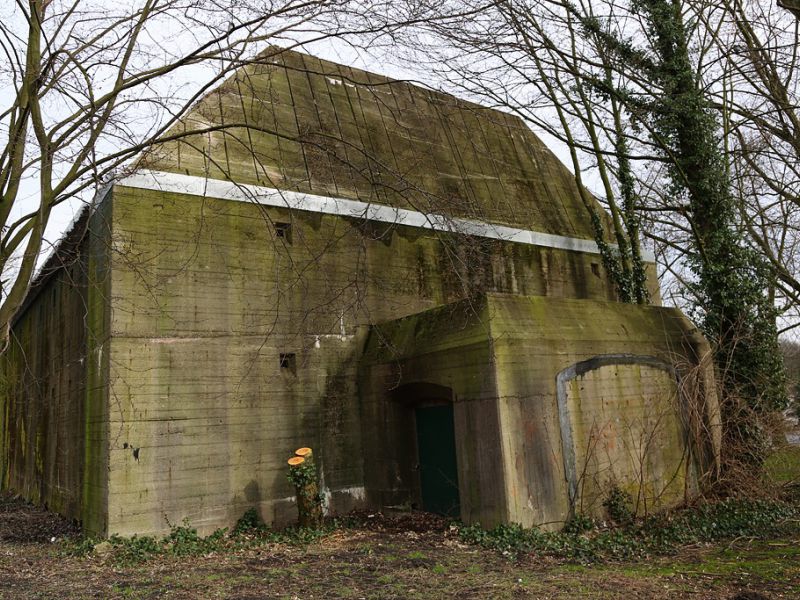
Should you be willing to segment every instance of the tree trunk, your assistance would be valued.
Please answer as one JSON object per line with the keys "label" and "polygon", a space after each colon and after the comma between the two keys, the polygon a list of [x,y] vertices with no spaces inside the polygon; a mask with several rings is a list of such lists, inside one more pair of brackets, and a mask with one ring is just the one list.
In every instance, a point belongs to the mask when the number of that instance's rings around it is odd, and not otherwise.
{"label": "tree trunk", "polygon": [[298,511],[298,526],[305,528],[317,529],[321,527],[323,520],[322,498],[319,489],[316,468],[314,463],[312,450],[308,448],[301,448],[296,451],[294,456],[288,460],[289,468],[289,480],[294,484],[295,488]]}

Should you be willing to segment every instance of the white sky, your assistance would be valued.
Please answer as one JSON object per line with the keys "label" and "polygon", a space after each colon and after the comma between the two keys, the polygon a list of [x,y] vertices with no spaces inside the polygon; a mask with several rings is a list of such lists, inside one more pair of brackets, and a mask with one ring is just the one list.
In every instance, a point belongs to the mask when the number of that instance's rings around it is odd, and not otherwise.
{"label": "white sky", "polygon": [[[321,58],[399,79],[412,80],[438,89],[444,83],[433,78],[429,72],[414,69],[407,59],[384,46],[379,50],[368,52],[357,50],[341,39],[332,38],[325,41],[306,44],[301,50]],[[81,198],[64,203],[53,210],[45,236],[42,260],[66,231],[85,203],[91,200],[93,193],[87,191]],[[188,97],[214,75],[211,67],[194,66],[176,73],[168,80],[161,83],[160,93],[167,90],[176,97],[176,106],[181,104],[180,99]],[[191,47],[194,43],[192,31],[174,32],[174,24],[169,27],[149,31],[149,39],[154,48],[160,48],[167,42],[172,48]],[[36,208],[38,197],[38,181],[34,178],[23,180],[20,198],[14,212],[18,217]],[[7,25],[16,23],[18,32],[22,33],[25,28],[15,5],[7,0],[0,0],[0,20]],[[571,170],[571,161],[566,147],[552,137],[537,131],[540,136],[564,163]],[[14,99],[13,85],[6,85],[7,81],[0,79],[0,111],[4,110]],[[152,125],[144,106],[141,116],[130,115],[129,124],[132,129]],[[83,0],[89,6],[115,5],[114,0]],[[114,146],[106,142],[97,145],[99,152],[112,150]],[[599,188],[599,182],[589,174],[586,179],[590,187]],[[0,136],[6,132],[0,121]],[[59,108],[50,106],[50,111],[57,112]],[[0,56],[0,69],[4,59]]]}
{"label": "white sky", "polygon": [[[401,67],[402,57],[384,53],[380,55],[355,50],[352,46],[340,40],[331,39],[326,41],[307,44],[300,50],[324,59],[388,76],[397,79],[413,80],[438,89],[442,83],[426,77],[424,73]],[[87,193],[81,199],[68,202],[54,208],[46,234],[46,243],[45,254],[60,239],[91,195]],[[185,92],[189,92],[200,87],[200,83],[207,80],[211,73],[207,68],[195,67],[184,70],[171,81]],[[20,215],[36,206],[39,195],[38,190],[38,182],[34,179],[26,179],[21,188],[19,206],[15,212]],[[566,165],[571,168],[568,151],[565,146],[553,138],[537,130],[537,132]],[[13,100],[13,87],[2,85],[0,89],[0,106],[8,106]],[[4,11],[0,8],[0,19]]]}

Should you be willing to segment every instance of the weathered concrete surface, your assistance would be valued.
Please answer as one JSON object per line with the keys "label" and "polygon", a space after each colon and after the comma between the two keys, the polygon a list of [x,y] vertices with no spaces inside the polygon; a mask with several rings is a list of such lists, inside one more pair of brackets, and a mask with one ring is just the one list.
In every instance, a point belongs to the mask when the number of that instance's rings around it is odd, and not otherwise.
{"label": "weathered concrete surface", "polygon": [[60,249],[47,264],[27,300],[21,316],[13,325],[10,344],[0,363],[2,390],[0,397],[0,487],[17,491],[32,501],[83,522],[88,531],[104,533],[106,525],[107,424],[105,411],[107,394],[107,355],[101,350],[107,342],[108,296],[107,260],[108,246],[107,211],[101,210],[90,217],[85,213]]}
{"label": "weathered concrete surface", "polygon": [[606,516],[605,502],[615,487],[630,498],[629,510],[641,514],[676,505],[695,493],[696,483],[687,472],[687,464],[691,459],[682,420],[678,381],[670,364],[648,358],[610,355],[591,369],[579,374],[573,372],[559,393],[559,414],[567,482],[572,507],[575,513],[601,518]]}
{"label": "weathered concrete surface", "polygon": [[[3,473],[3,483],[79,518],[92,533],[160,533],[186,517],[203,532],[232,524],[249,506],[257,506],[266,521],[285,522],[295,517],[283,461],[296,447],[310,445],[317,450],[331,509],[339,512],[369,502],[393,502],[414,484],[407,476],[402,485],[373,478],[377,463],[363,460],[372,450],[372,430],[366,435],[361,419],[405,419],[381,406],[358,403],[357,370],[369,326],[489,292],[612,301],[617,297],[596,255],[455,235],[343,217],[117,186],[92,217],[90,249],[75,292],[58,288],[70,275],[67,270],[43,284],[16,325],[26,346],[4,362],[11,393],[3,396],[1,452],[14,460]],[[594,237],[571,175],[518,119],[405,84],[287,51],[244,70],[199,104],[186,123],[229,124],[224,132],[155,148],[141,164],[150,168],[343,197],[506,224],[532,230],[587,239]],[[503,427],[513,409],[494,400],[504,384],[493,365],[503,342],[460,345],[475,381],[449,386],[473,401],[457,415],[462,455],[477,465],[503,464],[461,501],[469,515],[489,521],[529,518],[507,498],[518,491],[508,483],[508,442]],[[56,396],[30,386],[55,377],[77,423],[67,431],[49,416]],[[53,447],[69,456],[69,500],[59,500],[49,477],[60,469]],[[49,313],[77,334],[56,360],[51,350],[60,342]],[[25,364],[26,356],[41,356],[32,374]],[[64,365],[82,360],[71,380]],[[400,456],[397,469],[401,476],[408,459]],[[465,373],[460,365],[450,366],[450,373]],[[237,125],[254,125],[249,134]]]}
{"label": "weathered concrete surface", "polygon": [[[414,463],[414,446],[397,438],[404,435],[413,440],[413,428],[402,420],[404,407],[393,390],[409,383],[437,384],[453,391],[463,519],[488,525],[503,521],[555,527],[577,513],[605,517],[602,504],[614,485],[631,495],[640,513],[672,506],[697,492],[698,474],[714,468],[719,449],[719,412],[713,392],[713,370],[704,358],[709,350],[689,321],[677,310],[597,301],[488,294],[485,300],[464,301],[375,327],[362,362],[363,429],[374,454],[373,468],[365,471],[367,489],[396,496],[395,501],[413,501],[419,494],[407,465]],[[716,432],[710,449],[703,449],[699,430]],[[396,465],[394,478],[384,476],[381,465]],[[689,393],[702,384],[708,391],[701,395]]]}
{"label": "weathered concrete surface", "polygon": [[[671,403],[681,409],[678,413],[685,421],[684,433],[694,435],[699,429],[693,420],[702,419],[706,429],[719,433],[719,418],[713,383],[713,371],[708,361],[709,349],[693,325],[678,310],[609,303],[583,302],[571,299],[557,302],[541,298],[520,298],[496,303],[490,316],[496,361],[503,367],[498,386],[507,461],[510,476],[507,481],[515,506],[511,509],[512,519],[525,525],[562,520],[579,507],[574,505],[582,499],[570,499],[562,452],[551,452],[551,448],[563,445],[564,430],[553,394],[555,376],[578,362],[602,356],[652,357],[677,369],[687,396],[675,402],[674,392],[665,390],[663,378],[642,377],[648,373],[627,369],[612,371],[612,385],[603,385],[603,371],[586,373],[576,384],[584,385],[581,400],[603,420],[584,421],[574,437],[587,442],[592,426],[605,428],[609,417],[620,420],[614,424],[641,422],[654,407],[663,412]],[[673,435],[664,441],[672,447],[662,458],[668,462],[659,469],[678,475],[683,474],[680,458],[684,450]],[[703,469],[714,468],[713,459],[720,449],[716,438],[711,453],[695,454]],[[633,489],[632,472],[628,468],[617,483],[624,488]],[[689,489],[694,482],[679,476],[672,480],[677,489]],[[662,494],[663,505],[673,504],[682,493],[670,491]],[[587,476],[585,462],[575,464],[577,473],[585,475],[583,481],[596,478],[595,472]],[[653,400],[632,402],[637,390]],[[704,394],[690,394],[700,381],[704,387]],[[597,403],[611,403],[604,416]],[[595,495],[586,504],[593,508],[597,503]],[[616,385],[629,389],[617,395]],[[588,389],[587,374],[594,385],[594,390]],[[697,437],[688,450],[700,443]],[[648,460],[658,460],[650,454]]]}
{"label": "weathered concrete surface", "polygon": [[[595,275],[597,256],[483,240],[469,240],[401,226],[382,226],[341,217],[298,212],[249,204],[115,187],[113,195],[112,341],[110,347],[110,424],[109,531],[124,534],[163,531],[167,523],[187,518],[205,531],[233,523],[248,506],[257,505],[268,522],[293,519],[292,489],[285,477],[285,459],[297,446],[317,447],[333,510],[343,511],[366,502],[363,469],[364,446],[355,377],[368,324],[411,314],[486,290],[599,298],[614,298],[607,277]],[[280,369],[280,354],[295,354],[295,370]],[[277,237],[275,223],[290,223],[291,241]],[[475,425],[486,419],[477,412],[469,417]],[[475,354],[475,366],[491,357]]]}
{"label": "weathered concrete surface", "polygon": [[283,49],[271,48],[201,101],[178,128],[183,132],[223,123],[231,128],[155,147],[141,163],[148,168],[392,205],[424,212],[467,217],[578,238],[595,239],[591,223],[571,173],[518,117],[456,99],[452,96]]}

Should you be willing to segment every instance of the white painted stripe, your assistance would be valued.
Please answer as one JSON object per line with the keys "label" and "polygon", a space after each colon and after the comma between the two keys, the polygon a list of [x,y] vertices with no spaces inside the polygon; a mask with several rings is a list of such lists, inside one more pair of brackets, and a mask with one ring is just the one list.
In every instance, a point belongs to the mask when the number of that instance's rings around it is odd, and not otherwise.
{"label": "white painted stripe", "polygon": [[[437,214],[426,214],[422,212],[353,200],[230,182],[221,180],[149,170],[140,170],[117,181],[117,185],[134,188],[186,194],[227,200],[258,203],[262,205],[343,216],[432,230],[464,234],[522,244],[581,252],[599,254],[599,249],[594,241],[526,230],[464,218],[452,218]],[[643,259],[648,262],[654,262],[655,258],[652,252],[642,251]]]}

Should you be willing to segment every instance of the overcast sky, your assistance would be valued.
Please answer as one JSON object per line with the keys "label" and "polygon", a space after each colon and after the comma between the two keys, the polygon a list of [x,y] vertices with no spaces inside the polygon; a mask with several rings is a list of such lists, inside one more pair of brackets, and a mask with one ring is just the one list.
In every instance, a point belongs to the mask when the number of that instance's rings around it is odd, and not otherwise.
{"label": "overcast sky", "polygon": [[[304,45],[300,50],[324,59],[388,76],[393,78],[413,80],[439,89],[442,85],[422,72],[416,72],[411,69],[402,67],[402,57],[384,49],[380,53],[359,51],[341,40],[333,39]],[[77,200],[60,205],[53,212],[46,236],[48,244],[53,244],[62,236],[85,202],[90,198],[91,194],[85,194],[81,201]],[[171,83],[187,94],[199,88],[201,83],[208,80],[212,73],[209,69],[201,67],[194,67],[184,70],[173,78]],[[18,214],[22,214],[23,207],[28,210],[35,206],[38,195],[38,181],[29,179],[24,182],[20,197],[27,200],[18,209]],[[556,152],[564,163],[569,166],[569,155],[565,148],[552,139],[545,139],[546,143]],[[5,107],[13,101],[13,88],[3,84],[0,88],[0,103]],[[0,9],[0,18],[9,16]]]}
{"label": "overcast sky", "polygon": [[[298,49],[324,59],[388,76],[393,78],[411,80],[440,90],[444,82],[436,80],[430,72],[412,69],[414,65],[400,51],[384,46],[377,50],[366,51],[354,49],[351,45],[340,39],[332,38],[325,41],[309,43]],[[182,105],[182,99],[189,97],[215,74],[212,66],[193,66],[181,70],[165,81],[160,82],[160,93],[175,98],[175,107]],[[54,209],[46,232],[42,260],[48,255],[86,203],[91,200],[94,194],[87,192],[78,199],[63,203]],[[148,31],[148,41],[156,50],[190,48],[196,44],[195,33],[191,28],[176,32],[176,22],[162,27],[158,26]],[[36,208],[38,197],[38,180],[31,178],[23,182],[20,197],[23,201],[16,206],[15,212],[18,217]],[[27,27],[15,3],[0,1],[0,19],[5,26],[13,28],[23,37]],[[138,126],[145,130],[154,123],[147,104],[143,104],[140,116],[130,112],[128,123],[134,132]],[[566,165],[571,168],[568,150],[553,138],[537,132]],[[7,79],[0,82],[0,105],[3,111],[14,100],[14,90]],[[129,5],[124,8],[115,0],[82,0],[87,10],[106,5],[112,10],[130,10]],[[99,153],[111,151],[115,148],[106,141],[97,145]],[[58,114],[60,107],[55,104],[45,108],[50,112],[50,116]],[[597,187],[590,175],[587,179],[589,187]],[[4,134],[6,128],[0,122],[0,135]],[[278,45],[286,45],[291,42],[277,40]],[[252,51],[256,52],[258,48],[253,46]]]}

